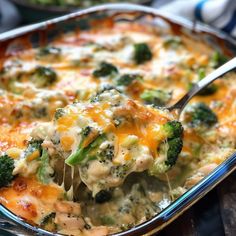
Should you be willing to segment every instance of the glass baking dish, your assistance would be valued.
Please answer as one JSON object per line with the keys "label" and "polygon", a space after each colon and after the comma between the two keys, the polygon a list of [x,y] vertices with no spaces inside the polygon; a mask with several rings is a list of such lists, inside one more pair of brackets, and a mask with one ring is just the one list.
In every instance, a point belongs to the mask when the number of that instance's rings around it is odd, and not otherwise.
{"label": "glass baking dish", "polygon": [[[0,35],[0,60],[13,52],[20,51],[32,47],[42,46],[49,42],[62,33],[78,29],[82,30],[92,28],[96,20],[110,18],[115,21],[128,21],[133,22],[140,21],[146,24],[150,24],[163,29],[167,27],[171,27],[179,33],[183,32],[186,34],[190,34],[195,37],[200,37],[214,45],[214,47],[219,49],[231,56],[236,54],[236,42],[232,39],[220,32],[214,30],[208,27],[198,23],[193,23],[178,17],[164,13],[152,8],[130,4],[108,4],[94,7],[54,19],[44,22],[31,25],[7,32]],[[132,235],[150,235],[159,231],[180,215],[206,194],[220,182],[236,169],[236,152],[230,156],[207,176],[150,220],[149,220],[126,231],[114,234],[118,236]],[[55,235],[55,233],[51,233],[30,224],[14,214],[2,205],[0,205],[0,235]]]}

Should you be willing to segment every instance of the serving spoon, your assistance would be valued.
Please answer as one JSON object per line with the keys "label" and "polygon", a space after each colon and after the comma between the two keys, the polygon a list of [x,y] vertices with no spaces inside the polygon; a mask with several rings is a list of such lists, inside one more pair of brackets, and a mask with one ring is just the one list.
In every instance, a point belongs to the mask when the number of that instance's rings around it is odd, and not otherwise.
{"label": "serving spoon", "polygon": [[[236,69],[236,57],[233,58],[209,74],[204,78],[194,85],[191,90],[187,93],[179,100],[173,105],[169,107],[162,107],[162,109],[165,109],[171,112],[175,115],[177,119],[180,117],[181,113],[190,100],[201,91],[217,79],[221,77],[227,73],[235,69]],[[65,176],[66,176],[65,172],[67,172],[67,176],[69,179],[69,181],[67,177],[67,187],[66,189],[69,190],[73,184],[73,174],[70,167],[63,163],[64,164],[63,171],[63,176],[58,175],[62,177],[58,179],[58,176],[53,180],[59,184],[61,184],[65,180]]]}
{"label": "serving spoon", "polygon": [[169,107],[165,107],[164,109],[166,109],[171,112],[172,112],[178,116],[176,117],[179,117],[181,113],[190,100],[201,91],[213,82],[220,77],[233,70],[236,69],[236,57],[233,58],[209,74],[193,86],[191,90],[187,93],[179,100],[173,105]]}
{"label": "serving spoon", "polygon": [[[194,85],[191,90],[187,93],[179,100],[173,105],[169,107],[161,107],[161,109],[167,110],[175,115],[177,119],[180,117],[181,113],[190,100],[197,94],[209,85],[214,81],[229,72],[235,69],[236,69],[236,57],[235,57],[229,61],[218,68],[209,74],[204,78]],[[75,173],[72,171],[71,167],[63,163],[63,167],[59,170],[63,169],[63,174],[61,177],[61,172],[55,176],[54,181],[59,184],[63,184],[65,190],[70,192],[71,188],[74,184],[73,182],[73,178]],[[76,191],[72,191],[72,198],[76,198]]]}

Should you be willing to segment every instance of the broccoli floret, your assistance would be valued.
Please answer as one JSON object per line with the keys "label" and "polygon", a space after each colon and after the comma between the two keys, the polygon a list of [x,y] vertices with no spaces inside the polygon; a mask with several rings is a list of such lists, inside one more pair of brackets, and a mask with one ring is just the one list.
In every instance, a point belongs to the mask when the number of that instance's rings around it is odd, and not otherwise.
{"label": "broccoli floret", "polygon": [[[198,95],[205,96],[211,95],[215,93],[218,89],[218,86],[214,84],[210,84],[199,92]],[[204,77],[205,79],[206,73],[204,68],[200,68],[198,71],[198,81],[202,80]],[[194,83],[190,83],[189,89],[193,89],[191,88],[196,84]]]}
{"label": "broccoli floret", "polygon": [[201,90],[198,94],[198,95],[205,96],[211,95],[215,93],[218,89],[218,86],[214,84],[212,84],[208,86]]}
{"label": "broccoli floret", "polygon": [[40,228],[41,227],[46,230],[49,231],[56,231],[57,227],[55,223],[55,221],[56,213],[54,212],[51,213],[45,216],[42,220],[40,224]]}
{"label": "broccoli floret", "polygon": [[109,143],[106,148],[102,150],[98,153],[97,157],[100,162],[106,162],[108,159],[108,161],[112,161],[112,160],[114,156],[114,146],[110,144]]}
{"label": "broccoli floret", "polygon": [[171,47],[173,49],[177,49],[182,43],[182,41],[180,37],[176,36],[168,36],[170,37],[166,37],[163,43],[164,47],[170,48],[168,47]]}
{"label": "broccoli floret", "polygon": [[[165,165],[169,167],[171,167],[176,163],[178,156],[180,153],[182,149],[183,145],[182,137],[183,135],[183,128],[182,124],[178,121],[170,121],[168,122],[162,126],[162,130],[166,132],[167,138],[167,142],[168,148],[167,153],[167,157],[165,161]],[[161,149],[165,148],[162,146],[166,144],[164,143],[160,146],[160,150]]]}
{"label": "broccoli floret", "polygon": [[171,139],[168,139],[167,144],[168,142],[167,158],[165,162],[165,165],[169,167],[170,167],[174,166],[181,151],[183,146],[183,142],[182,138],[175,138]]}
{"label": "broccoli floret", "polygon": [[108,190],[102,190],[98,192],[95,196],[95,202],[100,204],[103,203],[107,202],[111,200],[112,196],[111,192]]}
{"label": "broccoli floret", "polygon": [[51,178],[54,173],[54,171],[50,165],[49,160],[49,156],[47,150],[43,149],[42,152],[42,154],[40,158],[40,165],[37,171],[37,177],[42,183],[47,184],[51,181]]}
{"label": "broccoli floret", "polygon": [[87,126],[82,130],[81,137],[81,141],[75,153],[73,153],[66,159],[65,163],[71,166],[73,166],[79,164],[83,164],[90,160],[93,160],[97,158],[98,149],[101,143],[105,141],[105,135],[103,134],[99,134],[95,129],[94,131],[91,127]]}
{"label": "broccoli floret", "polygon": [[215,68],[219,67],[228,61],[228,58],[219,52],[220,51],[215,51],[212,56],[211,59],[210,63],[213,68]]}
{"label": "broccoli floret", "polygon": [[165,106],[170,100],[172,96],[173,95],[169,92],[168,92],[161,90],[146,90],[140,95],[141,99],[145,101],[145,103],[149,104],[153,104],[153,105],[161,107],[161,106]]}
{"label": "broccoli floret", "polygon": [[6,154],[2,156],[0,156],[0,188],[3,187],[8,186],[11,182],[13,179],[13,173],[12,175],[14,168],[14,160],[7,155]]}
{"label": "broccoli floret", "polygon": [[96,77],[103,77],[118,73],[118,69],[113,65],[110,63],[105,62],[101,62],[99,66],[99,68],[94,71],[93,72],[93,76]]}
{"label": "broccoli floret", "polygon": [[53,69],[48,67],[38,66],[35,70],[31,77],[31,81],[39,88],[48,86],[55,82],[57,79],[57,74]]}
{"label": "broccoli floret", "polygon": [[214,84],[212,84],[208,86],[201,90],[198,94],[199,95],[204,96],[208,96],[213,94],[218,90],[218,86]]}
{"label": "broccoli floret", "polygon": [[154,163],[152,167],[149,170],[149,174],[152,175],[157,175],[163,173],[167,171],[173,166],[174,166],[182,149],[183,145],[183,128],[182,124],[178,121],[169,121],[161,127],[161,132],[165,133],[166,139],[163,143],[162,142],[158,148],[158,153],[160,154],[161,158],[157,158]]}
{"label": "broccoli floret", "polygon": [[175,121],[170,121],[164,124],[161,129],[165,132],[168,139],[170,139],[182,137],[183,133],[183,128],[182,124],[178,121],[173,120]]}
{"label": "broccoli floret", "polygon": [[136,63],[137,64],[141,64],[152,59],[152,53],[149,47],[146,43],[136,43],[138,44],[134,44],[134,60]]}
{"label": "broccoli floret", "polygon": [[53,46],[45,46],[47,47],[40,48],[37,55],[40,57],[42,57],[50,55],[55,56],[59,56],[61,53],[61,49]]}
{"label": "broccoli floret", "polygon": [[206,127],[208,128],[212,126],[217,123],[218,120],[216,114],[204,103],[201,102],[199,103],[194,104],[187,109],[186,108],[185,116],[185,120],[193,127],[199,129],[203,129],[201,128]]}
{"label": "broccoli floret", "polygon": [[131,84],[134,80],[142,80],[142,76],[137,74],[125,74],[121,76],[117,79],[117,81],[116,82],[118,86],[127,86]]}

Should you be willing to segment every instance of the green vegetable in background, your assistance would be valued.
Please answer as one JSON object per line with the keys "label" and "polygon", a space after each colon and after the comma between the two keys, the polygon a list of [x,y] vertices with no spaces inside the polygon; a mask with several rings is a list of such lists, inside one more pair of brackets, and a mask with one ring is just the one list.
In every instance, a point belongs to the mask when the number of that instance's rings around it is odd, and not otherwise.
{"label": "green vegetable in background", "polygon": [[147,44],[145,43],[136,43],[138,44],[134,44],[134,57],[133,57],[135,62],[137,63],[135,64],[141,64],[146,62],[152,59],[152,54],[151,50]]}
{"label": "green vegetable in background", "polygon": [[108,75],[116,74],[118,73],[118,69],[113,65],[110,63],[105,62],[101,62],[99,66],[96,70],[93,71],[93,76],[98,78],[101,77],[110,76]]}
{"label": "green vegetable in background", "polygon": [[210,62],[213,68],[217,68],[219,67],[228,61],[229,59],[224,55],[218,51],[215,51],[212,56],[211,59],[211,61]]}
{"label": "green vegetable in background", "polygon": [[47,47],[40,48],[37,54],[38,57],[53,56],[58,57],[61,53],[61,49],[53,46],[45,46]]}
{"label": "green vegetable in background", "polygon": [[200,130],[200,129],[204,128],[208,128],[212,126],[217,123],[218,120],[216,115],[205,103],[199,102],[201,103],[196,103],[191,105],[186,109],[185,114],[185,119],[191,126]]}
{"label": "green vegetable in background", "polygon": [[[218,87],[215,83],[211,84],[206,87],[199,92],[198,95],[202,96],[206,96],[214,94],[218,89]],[[202,80],[206,76],[206,72],[204,68],[200,68],[198,71],[198,81]],[[193,87],[196,83],[190,83],[189,90]]]}
{"label": "green vegetable in background", "polygon": [[48,67],[38,66],[32,74],[30,78],[32,82],[36,85],[36,87],[40,88],[49,86],[53,84],[57,79],[57,74],[53,69]]}
{"label": "green vegetable in background", "polygon": [[181,38],[177,36],[169,36],[165,38],[163,42],[164,47],[169,48],[176,49],[183,43]]}
{"label": "green vegetable in background", "polygon": [[162,90],[157,90],[151,89],[149,90],[145,90],[140,96],[141,99],[145,101],[145,103],[150,104],[152,104],[156,106],[164,106],[171,100],[172,94],[169,92]]}
{"label": "green vegetable in background", "polygon": [[137,74],[123,74],[125,75],[121,75],[116,81],[117,85],[120,86],[129,86],[133,81],[142,80],[142,76]]}

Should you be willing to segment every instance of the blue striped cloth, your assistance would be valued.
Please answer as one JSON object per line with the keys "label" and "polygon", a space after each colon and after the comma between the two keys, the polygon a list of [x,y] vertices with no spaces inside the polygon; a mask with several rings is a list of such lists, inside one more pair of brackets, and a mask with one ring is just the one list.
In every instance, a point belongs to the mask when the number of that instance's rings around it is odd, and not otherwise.
{"label": "blue striped cloth", "polygon": [[169,12],[189,19],[193,21],[200,21],[205,23],[211,26],[219,29],[229,34],[236,39],[236,0],[156,0],[152,6],[159,8],[160,10]]}

